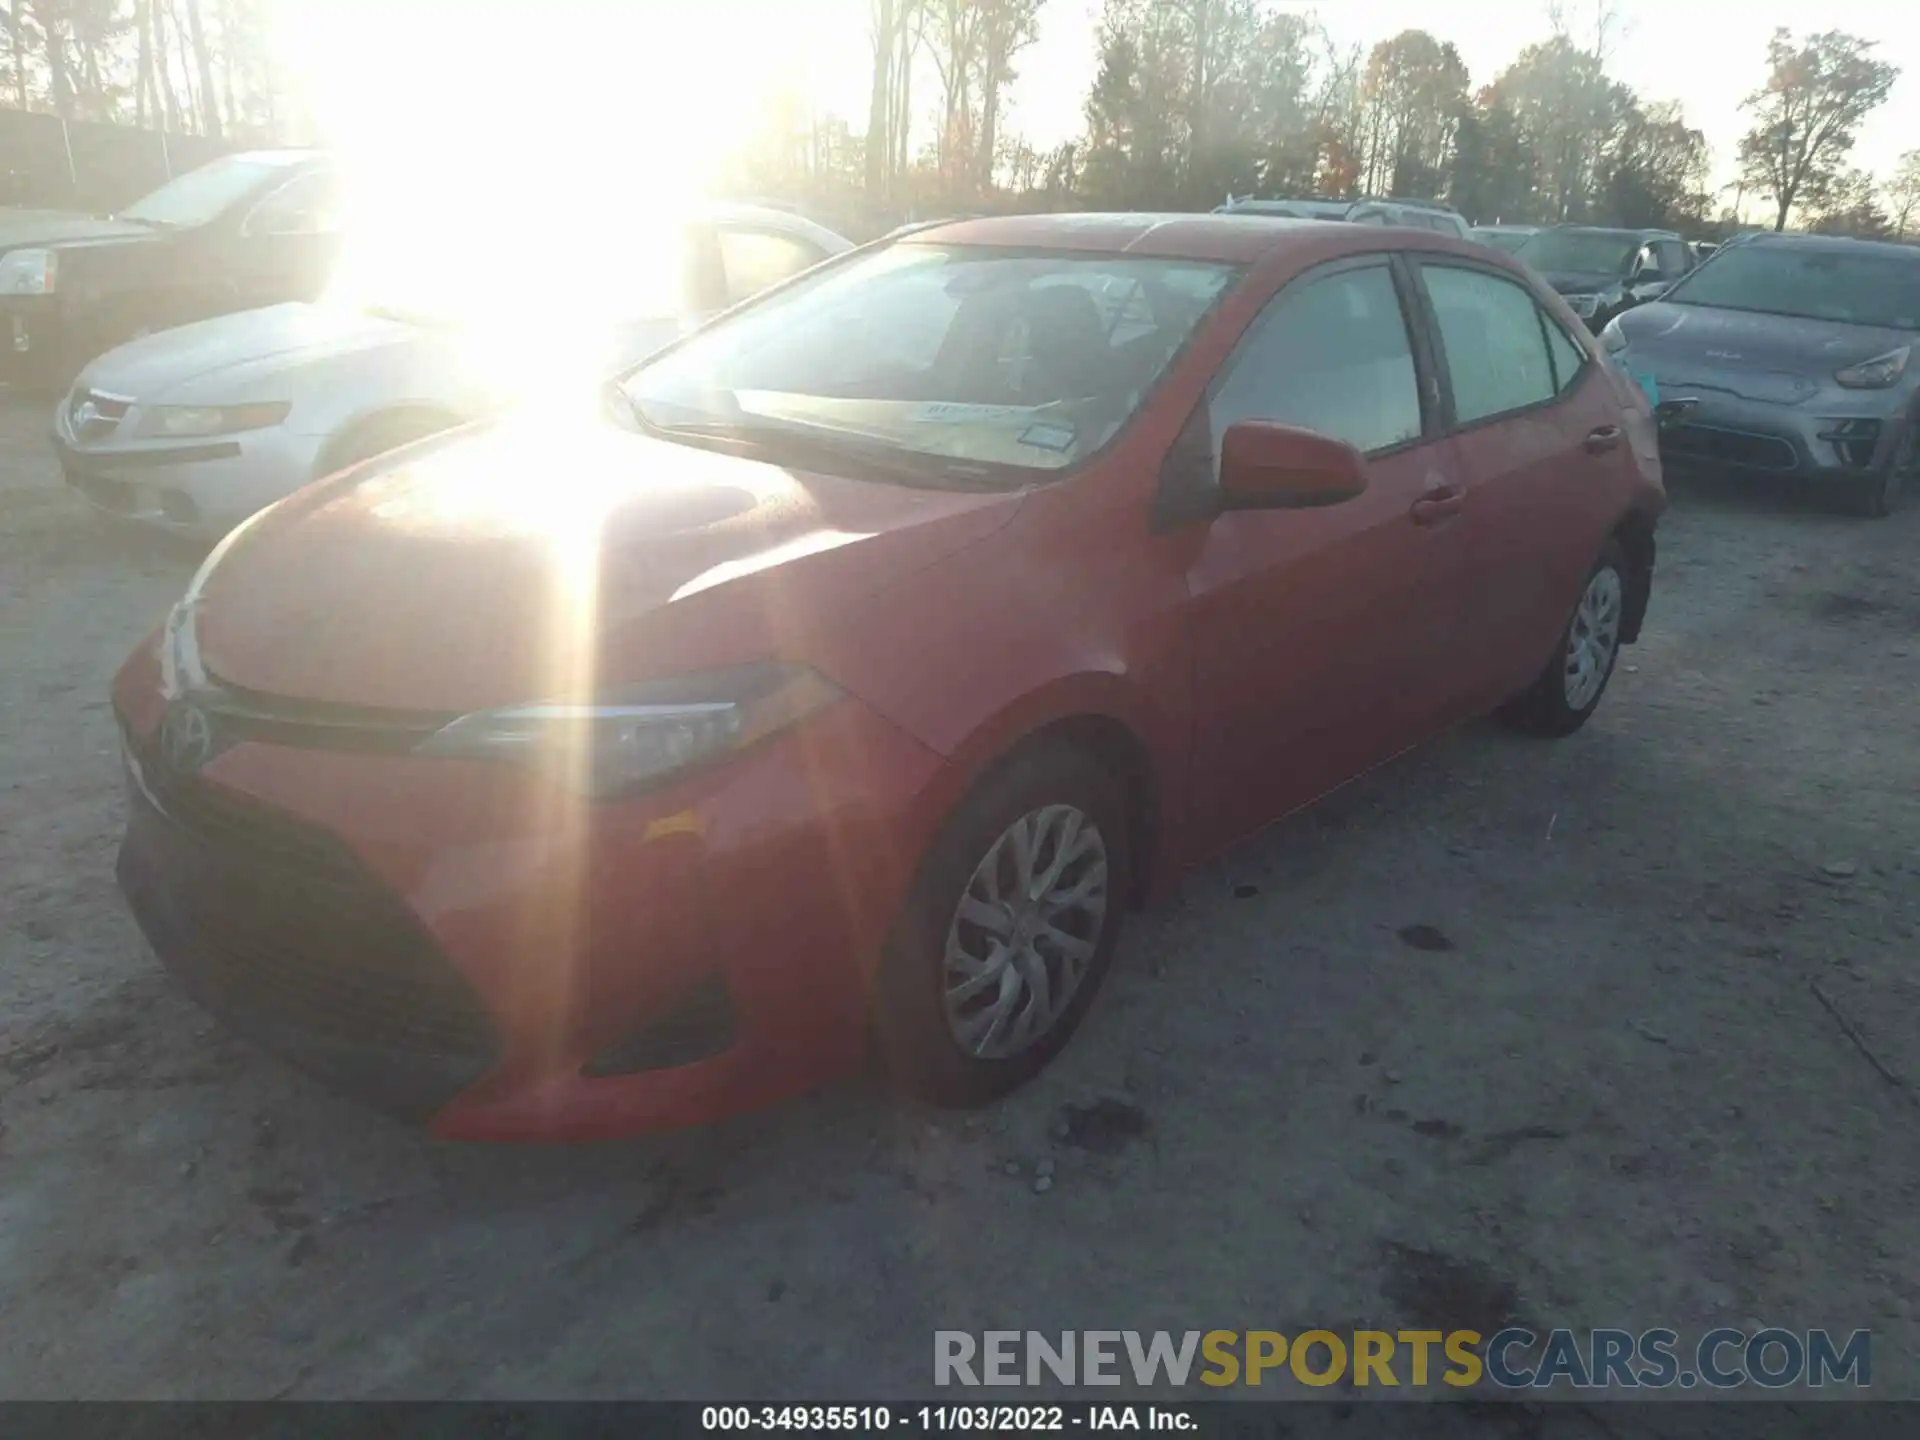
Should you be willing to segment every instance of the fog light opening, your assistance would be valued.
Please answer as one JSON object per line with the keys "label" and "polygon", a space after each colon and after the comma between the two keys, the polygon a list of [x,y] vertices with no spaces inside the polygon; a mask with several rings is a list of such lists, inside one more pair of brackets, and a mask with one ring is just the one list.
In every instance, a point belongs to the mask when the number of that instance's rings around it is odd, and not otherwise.
{"label": "fog light opening", "polygon": [[717,974],[699,983],[668,1011],[647,1022],[591,1059],[580,1071],[588,1079],[610,1078],[684,1066],[715,1057],[733,1046],[737,1035],[736,1017],[725,981]]}

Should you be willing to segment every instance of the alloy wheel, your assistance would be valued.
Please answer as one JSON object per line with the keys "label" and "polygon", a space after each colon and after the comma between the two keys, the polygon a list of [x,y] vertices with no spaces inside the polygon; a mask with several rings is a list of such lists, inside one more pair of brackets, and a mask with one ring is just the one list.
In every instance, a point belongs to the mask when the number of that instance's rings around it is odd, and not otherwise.
{"label": "alloy wheel", "polygon": [[1563,679],[1565,701],[1569,709],[1579,713],[1593,704],[1607,678],[1618,647],[1623,607],[1623,585],[1620,573],[1609,565],[1596,571],[1585,590],[1569,631]]}
{"label": "alloy wheel", "polygon": [[959,901],[947,934],[942,971],[944,1006],[950,1032],[963,1051],[976,1059],[997,1060],[1019,1055],[1044,1039],[1064,1016],[1087,973],[1108,920],[1108,847],[1096,823],[1075,806],[1055,803],[1029,812],[1010,824],[979,861]]}

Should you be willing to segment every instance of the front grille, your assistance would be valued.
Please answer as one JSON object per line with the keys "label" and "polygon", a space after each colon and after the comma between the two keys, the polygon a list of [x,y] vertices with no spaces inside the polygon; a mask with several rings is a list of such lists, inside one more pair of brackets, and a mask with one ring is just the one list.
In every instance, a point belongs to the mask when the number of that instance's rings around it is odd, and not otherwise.
{"label": "front grille", "polygon": [[131,408],[131,400],[91,389],[81,389],[74,392],[68,401],[68,422],[75,439],[82,442],[98,440],[112,433]]}
{"label": "front grille", "polygon": [[1778,437],[1716,427],[1690,424],[1676,427],[1663,433],[1663,447],[1679,457],[1754,469],[1788,471],[1798,467],[1797,453],[1791,443]]}
{"label": "front grille", "polygon": [[[448,1079],[441,1101],[484,1070],[497,1049],[494,1028],[478,998],[397,896],[370,874],[345,845],[324,831],[190,776],[169,775],[151,755],[140,757],[147,788],[136,787],[121,875],[138,916],[165,962],[207,1007],[313,1069],[301,1052],[308,1037],[348,1069],[370,1055],[386,1062],[400,1056],[441,1066]],[[349,1090],[361,1075],[326,1074]],[[282,1048],[275,1037],[299,1036],[304,1043]]]}

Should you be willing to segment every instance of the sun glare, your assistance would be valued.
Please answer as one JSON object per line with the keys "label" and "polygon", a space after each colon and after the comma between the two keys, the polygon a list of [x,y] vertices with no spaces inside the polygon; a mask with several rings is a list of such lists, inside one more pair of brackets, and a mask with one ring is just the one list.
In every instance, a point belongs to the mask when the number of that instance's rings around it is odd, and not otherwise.
{"label": "sun glare", "polygon": [[327,298],[330,304],[426,317],[455,328],[470,362],[489,387],[523,401],[591,407],[620,323],[675,311],[681,282],[676,222],[707,188],[724,154],[741,140],[765,86],[783,63],[778,28],[756,23],[774,12],[764,0],[721,0],[704,5],[603,0],[278,0],[282,43],[316,128],[346,175],[347,242]]}

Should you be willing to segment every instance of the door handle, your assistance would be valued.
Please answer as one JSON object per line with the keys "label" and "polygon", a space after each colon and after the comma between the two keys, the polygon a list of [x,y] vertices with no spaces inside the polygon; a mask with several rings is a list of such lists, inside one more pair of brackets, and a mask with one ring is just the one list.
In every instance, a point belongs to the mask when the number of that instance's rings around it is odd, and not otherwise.
{"label": "door handle", "polygon": [[1584,441],[1583,448],[1590,454],[1601,454],[1616,448],[1623,438],[1623,429],[1618,425],[1610,424],[1593,429]]}
{"label": "door handle", "polygon": [[1433,489],[1420,499],[1412,503],[1410,514],[1414,523],[1420,525],[1430,525],[1460,513],[1464,509],[1465,493],[1455,487],[1445,486]]}

